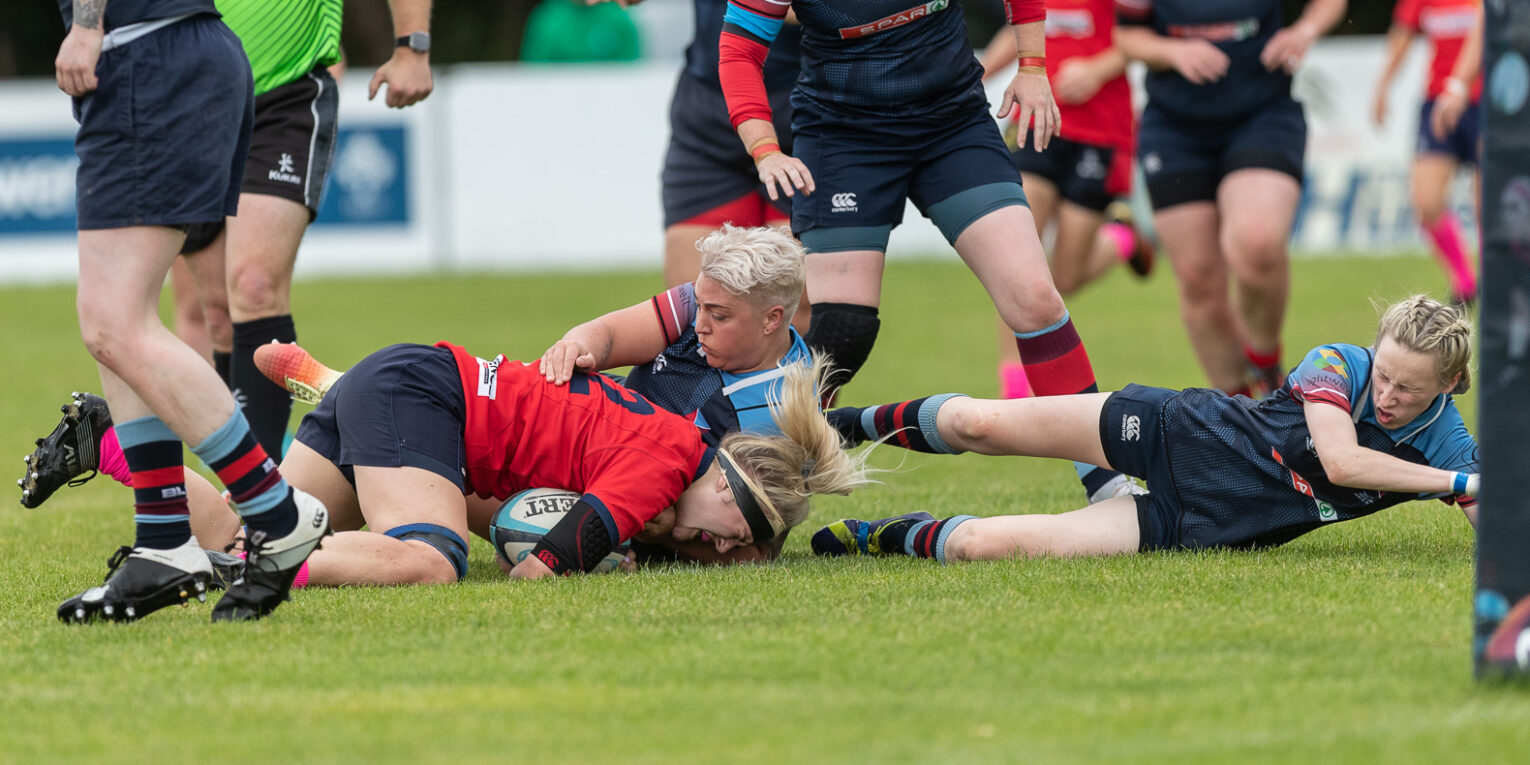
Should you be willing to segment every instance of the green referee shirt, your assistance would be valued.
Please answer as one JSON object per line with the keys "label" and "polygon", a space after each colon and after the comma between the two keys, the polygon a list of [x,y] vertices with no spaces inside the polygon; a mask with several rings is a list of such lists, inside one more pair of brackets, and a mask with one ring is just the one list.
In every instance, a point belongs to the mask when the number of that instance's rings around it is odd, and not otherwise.
{"label": "green referee shirt", "polygon": [[328,66],[339,60],[343,0],[216,0],[216,7],[222,14],[224,21],[241,40],[252,67],[256,96],[296,80],[320,64]]}

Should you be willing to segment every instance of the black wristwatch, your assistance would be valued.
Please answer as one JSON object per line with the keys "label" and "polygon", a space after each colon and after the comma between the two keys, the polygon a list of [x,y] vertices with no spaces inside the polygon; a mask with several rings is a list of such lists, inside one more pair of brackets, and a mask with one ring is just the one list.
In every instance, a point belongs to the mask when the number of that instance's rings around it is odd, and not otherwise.
{"label": "black wristwatch", "polygon": [[404,36],[396,38],[396,47],[407,47],[418,53],[427,53],[430,49],[430,37],[429,33],[416,31]]}

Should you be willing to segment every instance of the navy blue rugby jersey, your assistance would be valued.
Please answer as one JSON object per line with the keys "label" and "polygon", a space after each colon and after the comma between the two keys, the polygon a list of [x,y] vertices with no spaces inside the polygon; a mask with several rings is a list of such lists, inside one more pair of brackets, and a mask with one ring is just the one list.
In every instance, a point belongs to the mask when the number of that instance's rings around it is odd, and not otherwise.
{"label": "navy blue rugby jersey", "polygon": [[1231,59],[1225,77],[1215,82],[1196,86],[1172,69],[1148,71],[1145,84],[1150,105],[1185,120],[1233,120],[1246,116],[1274,100],[1290,96],[1291,76],[1282,70],[1267,71],[1258,59],[1266,43],[1284,24],[1279,0],[1116,0],[1118,25],[1127,26],[1147,26],[1160,35],[1182,39],[1199,38],[1213,43]]}

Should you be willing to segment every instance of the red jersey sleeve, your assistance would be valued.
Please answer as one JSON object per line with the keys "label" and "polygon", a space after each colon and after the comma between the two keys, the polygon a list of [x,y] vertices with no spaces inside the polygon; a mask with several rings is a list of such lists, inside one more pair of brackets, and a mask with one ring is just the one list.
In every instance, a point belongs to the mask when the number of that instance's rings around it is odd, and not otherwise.
{"label": "red jersey sleeve", "polygon": [[1018,25],[1036,22],[1045,20],[1046,13],[1044,0],[1006,0],[1005,4],[1008,23],[1012,25]]}
{"label": "red jersey sleeve", "polygon": [[724,24],[719,40],[719,78],[729,111],[731,123],[735,127],[749,119],[772,120],[772,114],[764,81],[763,71],[770,43],[779,32],[791,4],[789,0],[729,0],[724,17]]}
{"label": "red jersey sleeve", "polygon": [[1394,9],[1393,22],[1398,25],[1416,32],[1420,30],[1420,20],[1422,4],[1422,0],[1399,0]]}
{"label": "red jersey sleeve", "polygon": [[653,297],[651,301],[665,339],[666,346],[673,344],[695,321],[697,309],[693,283],[685,283]]}
{"label": "red jersey sleeve", "polygon": [[630,447],[614,447],[593,451],[587,458],[587,477],[584,499],[593,506],[604,511],[613,520],[620,540],[629,540],[664,509],[671,507],[701,472],[696,457]]}

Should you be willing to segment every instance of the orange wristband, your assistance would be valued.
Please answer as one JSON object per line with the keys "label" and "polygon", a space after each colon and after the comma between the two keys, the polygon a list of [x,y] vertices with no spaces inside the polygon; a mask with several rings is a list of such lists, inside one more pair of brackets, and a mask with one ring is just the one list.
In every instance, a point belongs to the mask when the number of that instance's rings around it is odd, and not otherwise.
{"label": "orange wristband", "polygon": [[768,143],[757,143],[749,152],[757,165],[766,158],[772,155],[782,153],[778,144],[773,141]]}
{"label": "orange wristband", "polygon": [[1023,56],[1019,58],[1019,67],[1022,69],[1029,67],[1039,68],[1045,70],[1046,60],[1044,56]]}

